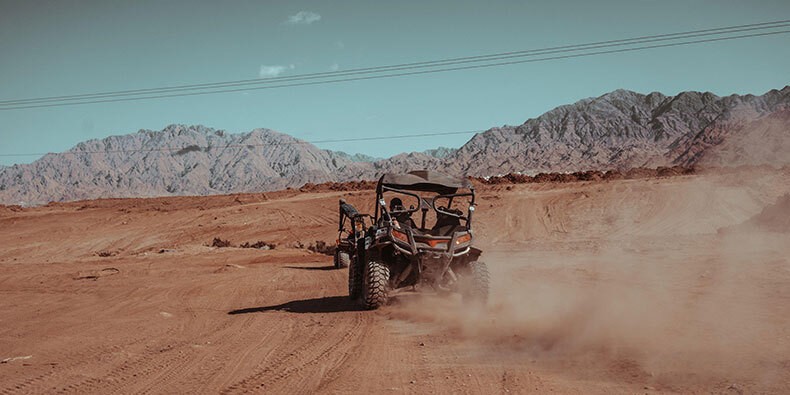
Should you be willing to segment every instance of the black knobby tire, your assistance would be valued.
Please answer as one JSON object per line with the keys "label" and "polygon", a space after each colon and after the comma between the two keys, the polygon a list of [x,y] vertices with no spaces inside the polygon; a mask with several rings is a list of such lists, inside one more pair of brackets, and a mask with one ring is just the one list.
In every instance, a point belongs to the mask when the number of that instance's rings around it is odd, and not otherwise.
{"label": "black knobby tire", "polygon": [[371,261],[368,263],[365,280],[365,290],[363,303],[365,308],[371,310],[376,309],[386,304],[388,300],[389,282],[390,272],[388,266],[376,261]]}
{"label": "black knobby tire", "polygon": [[346,252],[342,251],[338,251],[336,254],[335,267],[338,268],[345,268],[350,266],[351,259],[350,255]]}
{"label": "black knobby tire", "polygon": [[479,303],[484,303],[488,301],[490,278],[489,273],[486,263],[474,261],[468,264],[467,280],[464,292],[464,300],[467,301]]}
{"label": "black knobby tire", "polygon": [[363,277],[362,268],[360,264],[358,263],[358,259],[354,258],[351,262],[349,266],[348,282],[348,286],[349,294],[350,298],[355,300],[361,296],[364,284],[363,283]]}

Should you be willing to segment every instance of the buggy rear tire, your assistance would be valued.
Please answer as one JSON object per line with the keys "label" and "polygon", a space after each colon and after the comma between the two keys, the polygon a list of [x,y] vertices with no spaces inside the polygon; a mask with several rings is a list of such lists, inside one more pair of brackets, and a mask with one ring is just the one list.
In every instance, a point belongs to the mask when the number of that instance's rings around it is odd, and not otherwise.
{"label": "buggy rear tire", "polygon": [[335,267],[336,269],[345,268],[349,267],[351,261],[351,257],[350,256],[347,252],[336,250],[335,257]]}
{"label": "buggy rear tire", "polygon": [[467,279],[465,288],[463,294],[464,301],[486,304],[489,295],[490,277],[489,272],[486,264],[482,262],[473,261],[468,264],[468,272],[466,274]]}
{"label": "buggy rear tire", "polygon": [[390,272],[388,267],[380,262],[376,261],[369,261],[365,274],[364,295],[363,305],[365,309],[372,310],[376,309],[384,305],[388,302],[389,284]]}
{"label": "buggy rear tire", "polygon": [[356,257],[352,259],[349,266],[348,281],[348,285],[349,297],[353,300],[358,299],[361,295],[364,287],[363,268]]}

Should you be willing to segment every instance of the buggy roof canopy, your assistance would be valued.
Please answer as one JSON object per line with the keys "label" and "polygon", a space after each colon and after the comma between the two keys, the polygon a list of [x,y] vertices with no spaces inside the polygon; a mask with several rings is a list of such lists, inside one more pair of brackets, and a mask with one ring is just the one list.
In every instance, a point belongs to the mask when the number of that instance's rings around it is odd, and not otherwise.
{"label": "buggy roof canopy", "polygon": [[401,174],[387,173],[380,178],[377,191],[381,192],[383,187],[414,191],[423,191],[436,192],[442,194],[451,194],[456,192],[458,188],[463,188],[473,190],[473,187],[469,179],[450,176],[436,171],[420,170]]}

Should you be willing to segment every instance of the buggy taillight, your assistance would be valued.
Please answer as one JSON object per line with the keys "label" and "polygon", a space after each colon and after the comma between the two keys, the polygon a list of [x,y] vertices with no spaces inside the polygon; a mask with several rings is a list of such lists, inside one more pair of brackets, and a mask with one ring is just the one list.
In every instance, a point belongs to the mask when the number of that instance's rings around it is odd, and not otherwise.
{"label": "buggy taillight", "polygon": [[409,243],[408,236],[404,233],[395,230],[392,231],[392,236],[406,243]]}
{"label": "buggy taillight", "polygon": [[456,238],[455,243],[457,245],[463,244],[468,242],[471,241],[471,234],[467,233],[468,234],[465,234]]}

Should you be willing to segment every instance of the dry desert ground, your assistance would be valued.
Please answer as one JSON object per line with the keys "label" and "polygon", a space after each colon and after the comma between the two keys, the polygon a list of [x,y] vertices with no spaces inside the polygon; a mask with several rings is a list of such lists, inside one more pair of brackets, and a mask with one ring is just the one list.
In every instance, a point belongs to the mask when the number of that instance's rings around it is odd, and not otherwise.
{"label": "dry desert ground", "polygon": [[[479,186],[474,229],[492,274],[491,300],[486,308],[471,308],[455,297],[403,296],[378,311],[363,311],[347,297],[347,271],[332,269],[332,257],[292,246],[336,238],[338,198],[344,198],[365,212],[373,206],[373,190],[301,192],[295,190],[261,194],[143,199],[110,199],[54,204],[33,208],[0,207],[0,383],[0,393],[440,393],[790,393],[790,236],[788,232],[790,171],[754,169],[750,171],[631,180]],[[260,240],[278,244],[274,250],[237,247]],[[231,241],[232,248],[211,247],[214,237]]]}

